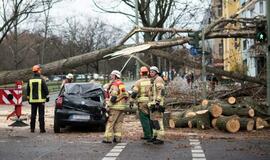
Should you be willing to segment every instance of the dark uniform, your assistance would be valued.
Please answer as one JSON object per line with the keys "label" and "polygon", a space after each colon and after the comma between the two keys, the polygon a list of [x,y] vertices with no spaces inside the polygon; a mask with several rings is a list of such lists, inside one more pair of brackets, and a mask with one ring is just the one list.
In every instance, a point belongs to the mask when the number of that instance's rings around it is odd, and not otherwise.
{"label": "dark uniform", "polygon": [[38,109],[39,115],[40,132],[42,133],[46,132],[45,129],[45,123],[44,114],[46,98],[47,97],[49,93],[48,88],[44,79],[42,79],[39,73],[34,73],[34,76],[28,81],[27,88],[27,95],[29,102],[31,105],[31,119],[30,126],[31,132],[34,132],[35,128],[35,124],[37,111]]}

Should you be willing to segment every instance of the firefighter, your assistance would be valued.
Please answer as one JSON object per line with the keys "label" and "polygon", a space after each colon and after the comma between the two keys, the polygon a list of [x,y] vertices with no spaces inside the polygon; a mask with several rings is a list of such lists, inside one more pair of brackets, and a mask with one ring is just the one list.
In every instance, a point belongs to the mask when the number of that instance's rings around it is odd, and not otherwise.
{"label": "firefighter", "polygon": [[122,126],[124,115],[124,110],[125,110],[127,106],[128,94],[125,88],[125,87],[124,83],[120,80],[121,78],[121,73],[117,70],[113,70],[110,75],[112,81],[110,85],[109,92],[109,103],[108,101],[109,117],[106,126],[106,131],[105,131],[103,143],[111,143],[113,142],[120,143],[122,138]]}
{"label": "firefighter", "polygon": [[149,94],[150,99],[148,105],[148,106],[150,110],[150,115],[151,123],[153,130],[153,137],[152,142],[155,144],[162,144],[164,143],[163,138],[164,140],[164,131],[163,118],[163,114],[165,110],[164,105],[165,81],[164,83],[163,79],[158,75],[159,73],[159,69],[155,66],[151,66],[150,69],[151,86]]}
{"label": "firefighter", "polygon": [[27,98],[29,102],[31,105],[31,119],[30,126],[31,132],[35,132],[35,124],[37,111],[38,109],[39,119],[39,126],[41,134],[46,132],[45,127],[44,113],[45,109],[45,102],[48,102],[49,100],[49,96],[48,98],[49,93],[48,88],[44,79],[42,78],[41,77],[41,69],[40,65],[34,65],[32,68],[33,73],[34,73],[32,78],[30,79],[29,80],[27,86]]}
{"label": "firefighter", "polygon": [[141,77],[142,78],[137,81],[136,81],[132,91],[131,96],[132,100],[135,99],[136,99],[138,104],[139,116],[140,120],[143,130],[144,136],[140,139],[148,140],[152,139],[152,128],[150,124],[150,114],[148,106],[149,98],[148,94],[150,90],[151,85],[151,81],[148,77],[149,73],[149,71],[147,67],[144,66],[140,68],[140,73]]}
{"label": "firefighter", "polygon": [[63,81],[61,85],[61,89],[66,83],[72,83],[74,78],[73,74],[70,73],[66,75],[66,79],[64,80]]}

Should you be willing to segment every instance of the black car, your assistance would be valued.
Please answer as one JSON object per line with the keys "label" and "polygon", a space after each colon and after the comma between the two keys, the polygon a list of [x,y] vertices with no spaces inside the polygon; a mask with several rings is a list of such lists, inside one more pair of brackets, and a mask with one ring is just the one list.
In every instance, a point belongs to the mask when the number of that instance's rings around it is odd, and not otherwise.
{"label": "black car", "polygon": [[105,102],[105,93],[101,85],[93,83],[67,83],[62,87],[58,96],[56,100],[55,110],[54,123],[54,133],[60,133],[60,129],[66,126],[82,126],[97,127],[101,130],[105,131],[105,126],[107,119],[106,115]]}

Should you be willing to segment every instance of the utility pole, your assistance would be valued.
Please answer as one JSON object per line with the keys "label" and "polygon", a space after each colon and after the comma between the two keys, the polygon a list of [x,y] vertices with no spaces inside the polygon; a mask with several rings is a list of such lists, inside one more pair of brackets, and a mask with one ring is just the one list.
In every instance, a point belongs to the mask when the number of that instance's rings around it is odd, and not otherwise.
{"label": "utility pole", "polygon": [[205,99],[206,99],[206,68],[205,64],[206,66],[205,59],[205,28],[203,28],[201,34],[202,32],[202,79],[203,83],[202,98]]}
{"label": "utility pole", "polygon": [[[135,12],[136,18],[135,23],[136,21],[136,26],[139,27],[138,12],[138,0],[135,0]],[[135,62],[136,71],[135,69],[136,74],[135,72],[136,77],[134,78],[138,79],[139,77],[139,63],[137,59]],[[139,34],[137,31],[136,36],[136,44],[139,44]]]}
{"label": "utility pole", "polygon": [[267,25],[267,31],[268,29],[267,36],[268,37],[267,39],[268,43],[267,41],[267,48],[268,52],[266,52],[267,54],[267,102],[268,110],[268,114],[270,114],[270,0],[267,0],[266,3]]}

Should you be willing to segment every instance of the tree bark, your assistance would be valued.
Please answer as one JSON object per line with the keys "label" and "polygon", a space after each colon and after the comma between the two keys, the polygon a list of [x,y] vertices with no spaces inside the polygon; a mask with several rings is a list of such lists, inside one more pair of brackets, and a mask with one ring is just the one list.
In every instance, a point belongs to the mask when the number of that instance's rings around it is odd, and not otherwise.
{"label": "tree bark", "polygon": [[230,116],[234,115],[243,116],[254,117],[255,113],[253,109],[249,107],[245,106],[231,105],[222,104],[221,106],[223,111],[222,110],[222,114],[226,116]]}
{"label": "tree bark", "polygon": [[239,118],[238,116],[232,116],[226,117],[228,116],[221,116],[223,117],[219,117],[216,122],[216,127],[221,130],[227,131],[231,133],[235,133],[236,132],[240,129],[240,125]]}
{"label": "tree bark", "polygon": [[[97,62],[96,61],[101,59],[106,55],[113,52],[118,51],[116,50],[120,49],[124,47],[112,47],[110,48],[109,48],[98,50],[81,55],[76,56],[49,63],[42,66],[42,74],[47,75],[58,73],[61,69],[65,68],[66,69],[70,69],[86,64],[93,62]],[[0,84],[14,83],[14,82],[18,80],[23,81],[27,81],[30,77],[31,79],[32,73],[31,68],[26,68],[28,69],[23,69],[11,71],[6,71],[0,72]]]}
{"label": "tree bark", "polygon": [[210,115],[208,110],[200,110],[202,111],[197,111],[196,114],[197,115],[193,118],[196,119],[196,127],[199,129],[209,129],[210,127]]}
{"label": "tree bark", "polygon": [[240,123],[240,130],[252,131],[254,127],[254,123],[255,124],[253,119],[251,118],[247,118],[241,117],[239,121]]}
{"label": "tree bark", "polygon": [[[264,79],[257,78],[244,75],[234,72],[225,71],[221,69],[219,69],[212,67],[206,66],[206,71],[210,73],[213,73],[217,75],[224,76],[235,79],[243,81],[248,81],[254,83],[260,84],[266,86],[266,80]],[[183,56],[182,56],[178,54],[172,55],[165,51],[153,49],[151,49],[148,51],[147,52],[160,57],[166,58],[171,61],[174,62],[178,63],[179,65],[183,65],[188,66],[192,68],[200,69],[202,68],[201,64],[187,59],[183,59]]]}

